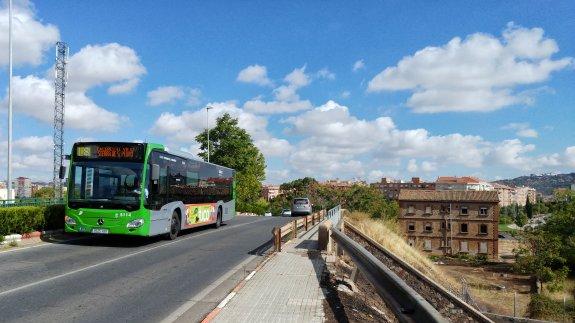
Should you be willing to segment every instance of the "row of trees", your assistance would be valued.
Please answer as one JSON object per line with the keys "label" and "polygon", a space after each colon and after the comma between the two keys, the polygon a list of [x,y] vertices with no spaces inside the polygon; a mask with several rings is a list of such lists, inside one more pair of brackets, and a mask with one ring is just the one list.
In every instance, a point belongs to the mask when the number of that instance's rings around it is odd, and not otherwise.
{"label": "row of trees", "polygon": [[345,208],[351,211],[360,211],[368,213],[375,218],[396,218],[399,210],[397,202],[388,200],[375,188],[365,186],[355,185],[348,188],[338,188],[321,184],[313,178],[305,177],[281,185],[279,190],[283,193],[270,201],[270,210],[275,214],[279,214],[282,208],[287,208],[295,197],[308,197],[312,202],[314,210],[324,209],[328,209],[340,204]]}
{"label": "row of trees", "polygon": [[522,207],[516,204],[511,205],[500,208],[500,215],[499,222],[502,224],[510,224],[514,223],[520,227],[526,224],[528,220],[532,218],[535,214],[545,214],[550,212],[550,206],[542,201],[536,201],[536,203],[532,203],[527,196],[526,205]]}

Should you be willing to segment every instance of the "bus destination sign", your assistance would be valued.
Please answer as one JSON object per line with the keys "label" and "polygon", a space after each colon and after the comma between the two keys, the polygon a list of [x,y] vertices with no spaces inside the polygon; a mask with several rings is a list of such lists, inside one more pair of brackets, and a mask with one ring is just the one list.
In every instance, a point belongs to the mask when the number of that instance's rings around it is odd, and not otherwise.
{"label": "bus destination sign", "polygon": [[128,143],[124,144],[117,143],[109,144],[103,143],[101,144],[93,144],[77,145],[74,152],[76,157],[80,159],[98,159],[115,160],[138,161],[142,161],[144,149],[142,144],[132,144]]}

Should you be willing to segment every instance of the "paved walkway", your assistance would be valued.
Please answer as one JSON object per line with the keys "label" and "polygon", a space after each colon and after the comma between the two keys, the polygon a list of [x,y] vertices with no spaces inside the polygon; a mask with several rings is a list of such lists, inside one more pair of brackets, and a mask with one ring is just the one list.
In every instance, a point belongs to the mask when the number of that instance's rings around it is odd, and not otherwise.
{"label": "paved walkway", "polygon": [[323,305],[324,296],[320,284],[321,275],[326,264],[317,250],[317,227],[302,237],[283,246],[282,252],[276,254],[257,272],[246,283],[220,311],[212,322],[323,322],[324,318]]}

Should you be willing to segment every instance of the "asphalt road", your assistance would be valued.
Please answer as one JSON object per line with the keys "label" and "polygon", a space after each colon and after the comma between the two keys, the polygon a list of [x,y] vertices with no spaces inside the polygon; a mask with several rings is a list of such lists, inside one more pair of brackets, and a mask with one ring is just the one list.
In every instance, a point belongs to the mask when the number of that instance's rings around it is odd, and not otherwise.
{"label": "asphalt road", "polygon": [[237,217],[218,229],[202,228],[186,232],[175,241],[168,241],[156,238],[144,239],[105,236],[82,239],[66,243],[53,244],[10,252],[0,253],[0,322],[157,322],[167,317],[196,295],[240,263],[248,258],[270,240],[273,226],[280,225],[292,219],[275,217]]}

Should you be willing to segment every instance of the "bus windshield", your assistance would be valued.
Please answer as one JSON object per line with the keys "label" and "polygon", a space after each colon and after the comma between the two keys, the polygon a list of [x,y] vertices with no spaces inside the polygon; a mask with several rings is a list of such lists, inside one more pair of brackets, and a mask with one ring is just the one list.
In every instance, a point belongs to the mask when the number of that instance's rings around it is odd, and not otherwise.
{"label": "bus windshield", "polygon": [[68,196],[68,201],[69,207],[74,208],[82,207],[89,208],[122,209],[133,210],[138,208],[141,194],[141,183],[143,163],[122,162],[108,161],[82,161],[73,163],[70,176],[70,184]]}

